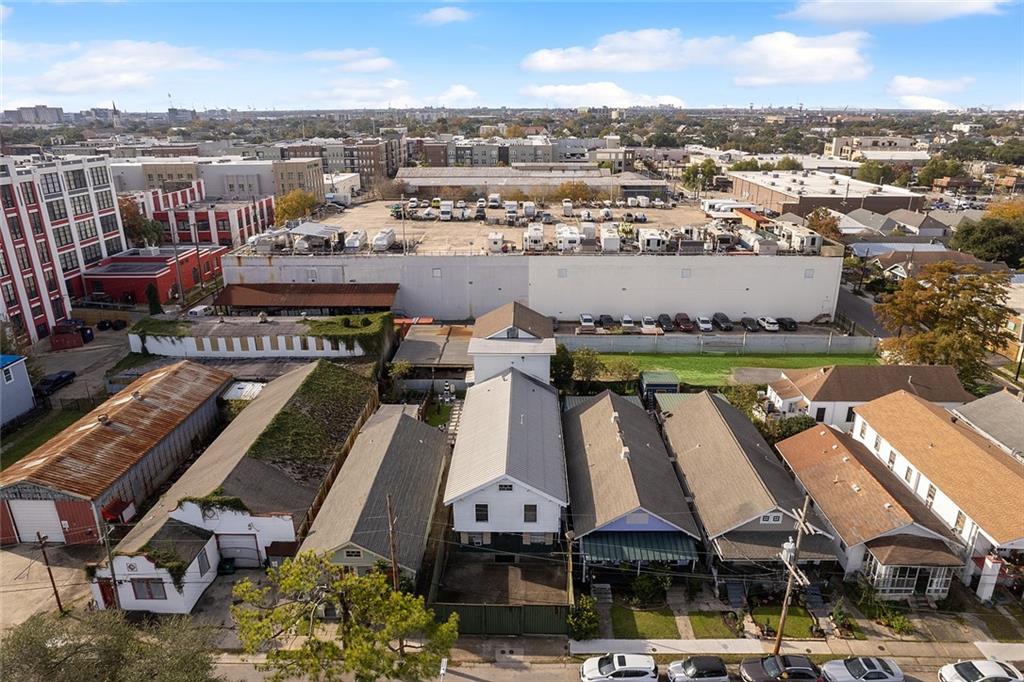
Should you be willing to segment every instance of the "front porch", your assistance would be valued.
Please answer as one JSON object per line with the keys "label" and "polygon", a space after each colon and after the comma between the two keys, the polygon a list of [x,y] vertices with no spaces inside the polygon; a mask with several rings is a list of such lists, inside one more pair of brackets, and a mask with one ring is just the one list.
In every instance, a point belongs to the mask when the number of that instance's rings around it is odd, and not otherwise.
{"label": "front porch", "polygon": [[951,582],[964,565],[964,560],[956,554],[941,540],[916,536],[900,535],[877,538],[867,543],[864,563],[860,570],[879,598],[887,600],[901,600],[919,596],[937,600],[945,598],[949,591]]}

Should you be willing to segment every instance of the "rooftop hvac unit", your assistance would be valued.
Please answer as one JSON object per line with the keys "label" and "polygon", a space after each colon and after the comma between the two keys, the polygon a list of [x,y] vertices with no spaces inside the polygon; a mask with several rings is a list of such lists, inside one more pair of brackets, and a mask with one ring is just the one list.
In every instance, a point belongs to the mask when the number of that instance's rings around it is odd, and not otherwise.
{"label": "rooftop hvac unit", "polygon": [[836,177],[835,174],[829,174],[829,179],[833,179],[833,181]]}
{"label": "rooftop hvac unit", "polygon": [[831,188],[828,190],[829,194],[836,194],[836,189],[832,188]]}
{"label": "rooftop hvac unit", "polygon": [[776,185],[775,181],[770,181],[768,182],[769,186],[774,186]]}
{"label": "rooftop hvac unit", "polygon": [[836,179],[833,179],[831,182],[832,185],[838,185],[839,183],[840,182]]}
{"label": "rooftop hvac unit", "polygon": [[779,174],[777,173],[772,173],[772,177],[775,178],[779,178]]}
{"label": "rooftop hvac unit", "polygon": [[806,183],[802,180],[799,180],[797,181],[798,185],[803,185]]}

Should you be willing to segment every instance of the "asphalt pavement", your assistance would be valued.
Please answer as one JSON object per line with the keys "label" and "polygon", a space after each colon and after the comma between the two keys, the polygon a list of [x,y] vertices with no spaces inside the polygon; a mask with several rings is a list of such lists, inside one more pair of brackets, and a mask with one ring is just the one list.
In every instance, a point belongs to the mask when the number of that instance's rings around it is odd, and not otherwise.
{"label": "asphalt pavement", "polygon": [[884,338],[894,335],[880,325],[873,312],[873,301],[854,294],[844,286],[840,286],[837,309],[838,315],[844,315],[855,323],[875,336]]}

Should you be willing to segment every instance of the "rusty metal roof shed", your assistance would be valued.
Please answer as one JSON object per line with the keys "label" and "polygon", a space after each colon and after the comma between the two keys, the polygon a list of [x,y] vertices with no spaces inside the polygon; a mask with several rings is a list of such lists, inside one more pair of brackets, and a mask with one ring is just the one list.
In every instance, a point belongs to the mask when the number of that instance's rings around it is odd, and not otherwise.
{"label": "rusty metal roof shed", "polygon": [[245,307],[295,308],[392,308],[399,287],[398,283],[269,283],[265,284],[228,284],[215,298],[214,305]]}
{"label": "rusty metal roof shed", "polygon": [[183,361],[149,372],[59,433],[44,444],[0,473],[0,497],[4,497],[2,489],[20,483],[28,483],[84,499],[97,499],[211,397],[217,396],[233,377],[229,372],[187,361]]}

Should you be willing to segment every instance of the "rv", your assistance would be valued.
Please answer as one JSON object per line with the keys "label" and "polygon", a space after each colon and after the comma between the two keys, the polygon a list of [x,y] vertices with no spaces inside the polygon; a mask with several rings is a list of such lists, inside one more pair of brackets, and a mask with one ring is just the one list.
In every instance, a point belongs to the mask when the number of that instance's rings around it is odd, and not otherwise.
{"label": "rv", "polygon": [[739,243],[738,235],[723,225],[712,224],[707,229],[707,240],[711,247],[712,251],[720,252],[729,250]]}
{"label": "rv", "polygon": [[379,231],[372,240],[372,250],[378,252],[383,252],[389,250],[391,246],[395,243],[395,231],[391,228],[387,228]]}
{"label": "rv", "polygon": [[367,233],[363,230],[355,230],[350,232],[345,240],[345,248],[359,250],[365,246],[367,242]]}
{"label": "rv", "polygon": [[530,201],[525,201],[522,205],[523,211],[523,215],[527,218],[534,218],[536,215],[536,206],[534,202]]}
{"label": "rv", "polygon": [[508,225],[515,225],[518,213],[518,206],[516,202],[506,201],[504,204],[506,221]]}
{"label": "rv", "polygon": [[568,217],[573,217],[573,202],[567,198],[562,200],[562,206],[563,216]]}
{"label": "rv", "polygon": [[638,203],[637,198],[635,197],[628,197],[627,200],[627,206],[631,208],[633,208],[637,207]]}
{"label": "rv", "polygon": [[491,232],[488,236],[488,250],[493,253],[498,253],[502,252],[504,245],[504,235],[500,232]]}
{"label": "rv", "polygon": [[667,240],[667,235],[663,232],[659,230],[650,228],[641,228],[638,232],[638,243],[640,251],[646,253],[661,253],[665,251]]}
{"label": "rv", "polygon": [[603,222],[607,221],[611,221],[613,218],[612,210],[609,208],[600,208],[598,219]]}
{"label": "rv", "polygon": [[778,243],[774,238],[762,233],[746,228],[741,228],[738,232],[740,243],[746,248],[755,253],[762,255],[775,255],[778,250]]}
{"label": "rv", "polygon": [[493,193],[488,195],[487,204],[487,208],[501,208],[502,204],[501,199],[501,195],[498,193]]}
{"label": "rv", "polygon": [[581,236],[585,239],[596,239],[596,224],[592,222],[585,222],[580,224],[580,228]]}
{"label": "rv", "polygon": [[779,222],[775,231],[780,237],[780,245],[796,252],[807,254],[815,254],[820,253],[823,241],[822,237],[818,233],[803,226],[787,222]]}
{"label": "rv", "polygon": [[602,226],[600,234],[600,243],[602,252],[613,253],[619,252],[621,243],[619,234],[617,229],[609,226]]}
{"label": "rv", "polygon": [[556,227],[555,241],[557,250],[561,252],[571,252],[578,251],[581,243],[580,233],[575,226],[562,224]]}
{"label": "rv", "polygon": [[637,206],[641,208],[646,208],[650,206],[650,201],[649,197],[645,196],[637,196]]}
{"label": "rv", "polygon": [[448,221],[452,220],[453,205],[453,201],[441,201],[440,204],[440,221]]}
{"label": "rv", "polygon": [[530,223],[525,231],[523,235],[523,251],[544,251],[544,232],[542,223]]}

